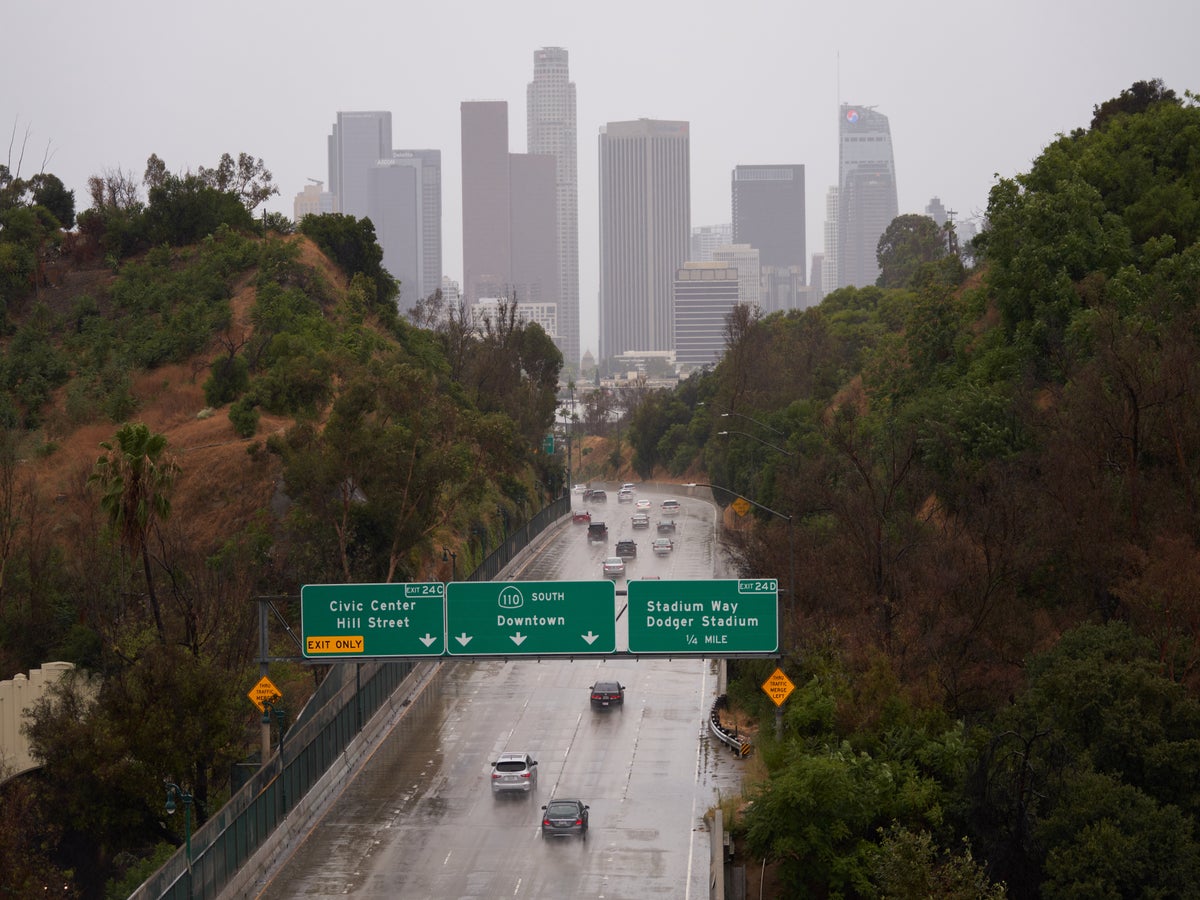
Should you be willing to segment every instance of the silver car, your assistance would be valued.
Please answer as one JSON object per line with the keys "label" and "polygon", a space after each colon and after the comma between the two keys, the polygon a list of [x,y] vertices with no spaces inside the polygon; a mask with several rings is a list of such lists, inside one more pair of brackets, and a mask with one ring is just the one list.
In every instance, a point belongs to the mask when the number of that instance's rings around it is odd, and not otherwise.
{"label": "silver car", "polygon": [[492,763],[491,784],[493,794],[508,792],[517,792],[528,793],[536,789],[537,781],[537,761],[528,753],[505,751]]}
{"label": "silver car", "polygon": [[602,567],[603,573],[605,577],[616,579],[624,576],[626,569],[625,561],[620,557],[607,557],[603,562]]}

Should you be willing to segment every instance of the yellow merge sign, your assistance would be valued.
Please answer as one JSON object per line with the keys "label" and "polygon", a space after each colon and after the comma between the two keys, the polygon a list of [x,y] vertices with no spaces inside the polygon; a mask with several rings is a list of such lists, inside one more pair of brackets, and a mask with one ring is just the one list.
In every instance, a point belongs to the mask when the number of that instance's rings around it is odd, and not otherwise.
{"label": "yellow merge sign", "polygon": [[266,702],[272,703],[283,696],[275,685],[265,675],[248,693],[249,698],[261,712],[265,711]]}
{"label": "yellow merge sign", "polygon": [[762,690],[780,707],[796,687],[781,669],[777,668],[762,685]]}

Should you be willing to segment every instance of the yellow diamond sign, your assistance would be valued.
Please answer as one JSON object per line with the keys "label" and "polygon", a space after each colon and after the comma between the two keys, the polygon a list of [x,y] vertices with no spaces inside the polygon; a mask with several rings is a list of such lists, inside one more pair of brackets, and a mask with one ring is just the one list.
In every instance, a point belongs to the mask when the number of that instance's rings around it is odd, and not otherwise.
{"label": "yellow diamond sign", "polygon": [[743,498],[737,497],[731,504],[732,507],[738,515],[743,517],[751,510],[751,504]]}
{"label": "yellow diamond sign", "polygon": [[267,703],[273,703],[282,696],[281,692],[265,675],[247,694],[260,712],[264,711]]}
{"label": "yellow diamond sign", "polygon": [[781,669],[777,668],[770,677],[762,684],[762,688],[777,706],[781,706],[793,690],[795,686]]}

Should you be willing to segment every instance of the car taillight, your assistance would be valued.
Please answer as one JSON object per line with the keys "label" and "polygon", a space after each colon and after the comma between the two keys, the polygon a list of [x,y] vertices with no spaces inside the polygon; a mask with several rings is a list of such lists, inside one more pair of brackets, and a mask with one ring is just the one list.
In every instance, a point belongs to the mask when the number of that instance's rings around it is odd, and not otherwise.
{"label": "car taillight", "polygon": [[582,820],[581,818],[577,818],[574,824],[578,826],[582,826]]}
{"label": "car taillight", "polygon": [[494,780],[501,777],[500,773],[494,771],[491,776]]}
{"label": "car taillight", "polygon": [[541,823],[545,826],[550,826],[551,824],[550,820],[548,818],[544,818],[543,823]]}
{"label": "car taillight", "polygon": [[523,772],[522,774],[521,772],[521,777],[525,778],[529,778],[531,774],[530,772]]}

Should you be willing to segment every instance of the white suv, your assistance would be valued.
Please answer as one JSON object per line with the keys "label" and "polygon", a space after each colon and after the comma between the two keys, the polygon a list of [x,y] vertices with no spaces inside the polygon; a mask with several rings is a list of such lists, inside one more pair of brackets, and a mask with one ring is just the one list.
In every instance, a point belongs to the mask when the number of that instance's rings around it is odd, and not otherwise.
{"label": "white suv", "polygon": [[505,751],[492,763],[491,784],[493,795],[505,792],[519,792],[528,793],[536,789],[537,779],[537,762],[527,753]]}

